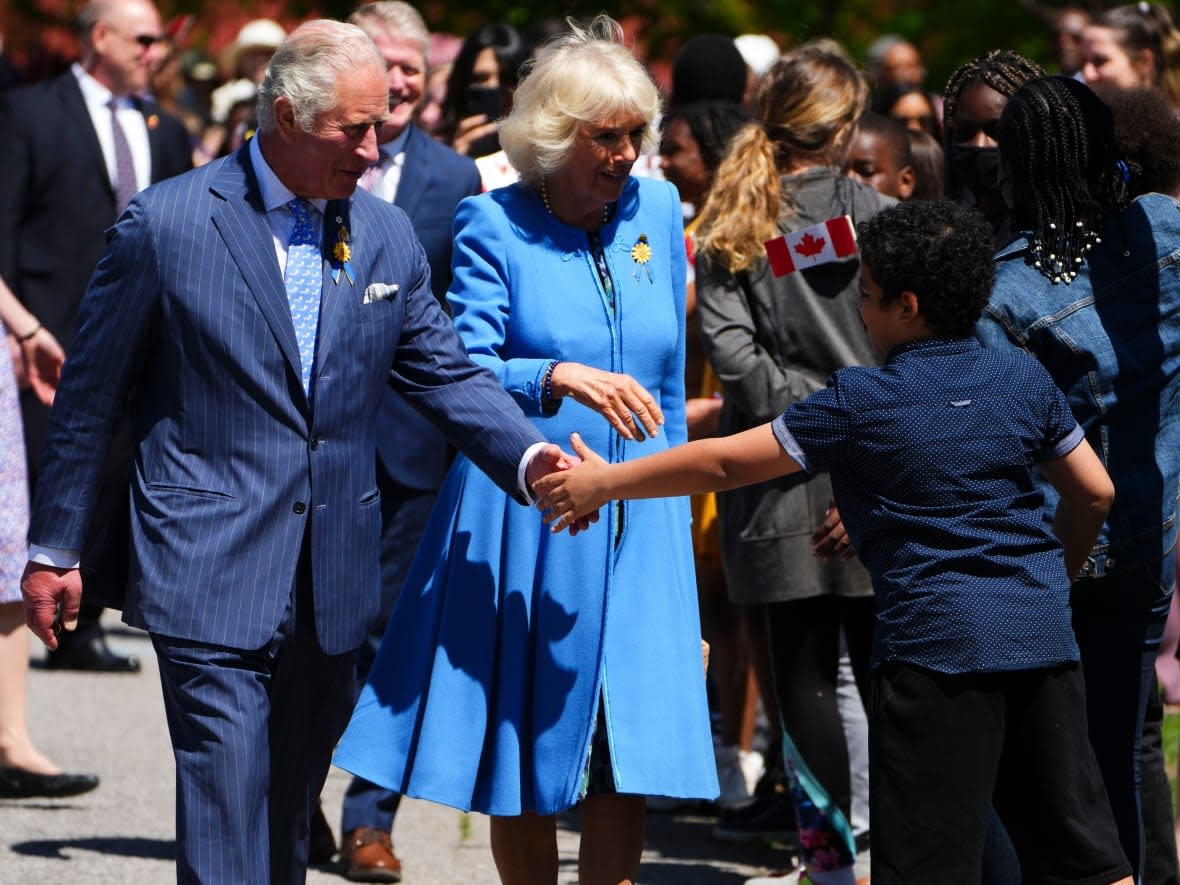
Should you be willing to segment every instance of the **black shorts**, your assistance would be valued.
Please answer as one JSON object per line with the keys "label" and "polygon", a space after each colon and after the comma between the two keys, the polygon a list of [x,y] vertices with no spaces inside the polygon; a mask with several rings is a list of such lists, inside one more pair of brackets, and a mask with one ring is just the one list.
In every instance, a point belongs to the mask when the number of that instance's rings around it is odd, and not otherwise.
{"label": "black shorts", "polygon": [[872,673],[870,728],[870,787],[873,885],[969,885],[980,881],[983,848],[990,808],[994,805],[1011,837],[1022,867],[1024,885],[1043,883],[1080,883],[1106,885],[1130,874],[1087,734],[1083,682],[1079,664],[1034,670],[950,676],[893,661]]}

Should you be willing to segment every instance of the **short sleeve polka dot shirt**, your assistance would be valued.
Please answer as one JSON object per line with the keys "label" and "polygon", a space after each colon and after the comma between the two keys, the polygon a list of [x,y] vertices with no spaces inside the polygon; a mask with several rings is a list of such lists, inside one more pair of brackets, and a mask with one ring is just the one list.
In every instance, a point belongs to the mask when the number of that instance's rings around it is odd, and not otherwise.
{"label": "short sleeve polka dot shirt", "polygon": [[809,472],[830,471],[837,503],[857,553],[872,575],[878,610],[873,665],[896,660],[946,673],[988,672],[1049,666],[1079,658],[1068,607],[1069,589],[1061,548],[1043,518],[1043,500],[1031,473],[1036,462],[1066,455],[1084,438],[1065,400],[1045,370],[1031,357],[985,350],[974,339],[924,339],[898,347],[880,368],[852,367],[834,373],[827,388],[792,406],[771,425],[784,449]]}

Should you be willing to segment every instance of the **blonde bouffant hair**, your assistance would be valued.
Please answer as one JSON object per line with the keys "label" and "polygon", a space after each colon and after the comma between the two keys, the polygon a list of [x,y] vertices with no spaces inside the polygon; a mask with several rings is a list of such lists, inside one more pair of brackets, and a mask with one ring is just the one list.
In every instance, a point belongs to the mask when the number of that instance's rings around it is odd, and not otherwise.
{"label": "blonde bouffant hair", "polygon": [[764,255],[764,242],[778,235],[778,219],[792,216],[796,210],[791,194],[781,186],[780,175],[811,166],[842,166],[857,121],[866,106],[868,91],[865,79],[847,58],[819,45],[806,45],[781,57],[762,77],[754,98],[756,120],[736,133],[719,168],[702,213],[698,234],[698,249],[732,273],[747,269]]}
{"label": "blonde bouffant hair", "polygon": [[569,21],[570,31],[547,43],[516,89],[512,111],[499,127],[500,145],[524,182],[536,187],[544,177],[563,167],[583,126],[613,121],[637,115],[647,123],[642,150],[653,151],[656,137],[653,124],[660,111],[660,96],[656,86],[640,62],[624,44],[621,25],[602,14],[585,27]]}

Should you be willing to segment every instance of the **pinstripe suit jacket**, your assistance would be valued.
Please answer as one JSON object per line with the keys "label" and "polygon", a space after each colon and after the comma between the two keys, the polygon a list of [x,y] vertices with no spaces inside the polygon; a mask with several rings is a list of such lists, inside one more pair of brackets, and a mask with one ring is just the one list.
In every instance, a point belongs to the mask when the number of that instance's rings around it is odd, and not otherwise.
{"label": "pinstripe suit jacket", "polygon": [[[340,653],[359,646],[379,604],[379,496],[375,485],[376,411],[384,385],[392,384],[503,487],[515,494],[516,470],[525,448],[541,438],[491,374],[473,365],[430,289],[426,258],[403,212],[365,193],[327,204],[324,241],[334,244],[340,223],[351,231],[354,284],[342,274],[336,283],[325,260],[313,413],[299,379],[299,356],[286,295],[247,150],[139,193],[116,228],[81,307],[78,332],[58,393],[29,537],[37,544],[79,550],[91,515],[104,452],[127,389],[137,389],[135,461],[131,485],[131,535],[126,621],[163,635],[243,649],[262,647],[274,633],[285,611],[302,545],[308,543],[319,640],[326,653]],[[375,282],[399,287],[391,298],[363,304],[366,287]]]}

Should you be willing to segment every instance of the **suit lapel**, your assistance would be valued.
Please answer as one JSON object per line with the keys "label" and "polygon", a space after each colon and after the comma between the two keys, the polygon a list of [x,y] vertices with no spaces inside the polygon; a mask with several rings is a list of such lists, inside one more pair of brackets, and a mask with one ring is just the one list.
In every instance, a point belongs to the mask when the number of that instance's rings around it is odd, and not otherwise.
{"label": "suit lapel", "polygon": [[155,183],[161,180],[160,171],[165,167],[160,136],[160,115],[159,108],[152,103],[136,100],[135,105],[144,117],[148,137],[150,157],[149,181]]}
{"label": "suit lapel", "polygon": [[80,139],[78,147],[89,158],[96,180],[101,181],[111,200],[111,210],[113,215],[115,196],[106,162],[99,139],[94,127],[94,123],[76,78],[70,70],[60,76],[59,81],[61,87],[59,91],[61,100],[65,108],[66,119],[78,120],[81,124],[78,128]]}
{"label": "suit lapel", "polygon": [[[324,241],[323,245],[324,265],[322,284],[317,353],[325,354],[330,346],[351,299],[360,300],[363,294],[357,274],[355,260],[351,261],[352,281],[342,268],[334,280],[336,264],[333,259],[333,254],[342,230],[346,231],[350,249],[354,249],[354,219],[353,211],[354,200],[331,200],[325,208],[323,228]],[[317,359],[317,367],[322,364],[322,359]]]}
{"label": "suit lapel", "polygon": [[425,192],[430,173],[429,162],[419,147],[419,139],[428,137],[411,125],[407,138],[402,169],[393,203],[412,218],[416,217],[417,208]]}
{"label": "suit lapel", "polygon": [[[298,381],[301,377],[299,352],[285,286],[279,273],[274,244],[249,159],[247,147],[243,147],[223,166],[212,187],[226,200],[212,212],[212,220],[274,335],[290,369]],[[301,388],[301,381],[294,386]]]}

